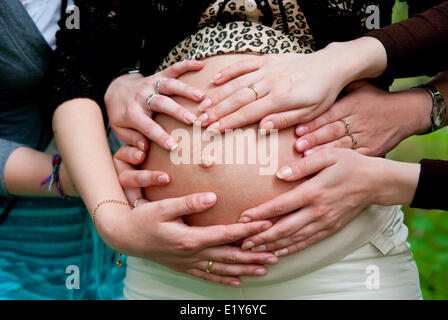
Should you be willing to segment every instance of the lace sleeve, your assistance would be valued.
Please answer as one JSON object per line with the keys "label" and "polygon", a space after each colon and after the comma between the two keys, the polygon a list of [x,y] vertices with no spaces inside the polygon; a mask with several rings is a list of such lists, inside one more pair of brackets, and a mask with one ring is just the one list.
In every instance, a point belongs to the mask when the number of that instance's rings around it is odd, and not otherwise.
{"label": "lace sleeve", "polygon": [[141,35],[137,32],[130,32],[131,25],[126,17],[123,6],[124,1],[116,0],[80,0],[75,2],[80,17],[79,28],[72,28],[66,25],[74,16],[71,12],[66,14],[59,22],[60,29],[57,33],[57,47],[55,54],[52,76],[52,86],[51,113],[55,110],[57,106],[68,100],[76,98],[90,98],[96,101],[99,105],[103,107],[103,97],[108,85],[118,70],[127,67],[132,67],[136,65],[142,40]]}

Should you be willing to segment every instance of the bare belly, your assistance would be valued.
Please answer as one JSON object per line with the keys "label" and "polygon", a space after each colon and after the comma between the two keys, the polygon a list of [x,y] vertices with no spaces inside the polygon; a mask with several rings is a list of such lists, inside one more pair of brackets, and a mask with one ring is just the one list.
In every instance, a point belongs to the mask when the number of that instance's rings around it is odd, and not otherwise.
{"label": "bare belly", "polygon": [[[199,139],[193,137],[193,127],[182,124],[170,117],[160,114],[155,119],[168,133],[177,132],[181,129],[183,133],[188,133],[189,139],[183,137],[180,142],[180,149],[171,153],[152,143],[147,159],[141,167],[148,170],[159,170],[167,172],[171,178],[169,185],[161,187],[156,186],[145,189],[145,195],[151,202],[167,198],[177,197],[199,192],[216,192],[218,200],[214,207],[203,213],[183,217],[191,225],[204,225],[229,224],[238,221],[240,214],[245,210],[265,202],[295,187],[298,183],[287,183],[277,179],[275,175],[276,169],[296,159],[301,158],[301,154],[294,152],[293,144],[296,139],[293,128],[284,129],[278,132],[278,144],[272,148],[270,143],[276,142],[273,137],[267,136],[265,141],[257,134],[258,124],[245,127],[231,135],[232,140],[228,137],[221,135],[221,141],[204,136],[200,144],[196,143]],[[206,65],[201,71],[184,75],[178,79],[204,90],[207,95],[215,88],[209,81],[222,68],[237,61],[248,57],[240,54],[231,54],[212,57],[205,59]],[[174,96],[174,100],[197,115],[201,114],[197,109],[198,104],[181,97]],[[243,140],[244,135],[256,138],[257,142],[246,140],[246,144],[237,144]],[[185,155],[184,152],[190,153],[189,161],[184,161],[180,164],[179,158]],[[204,160],[209,162],[212,158],[211,166],[207,167],[200,163]],[[267,153],[260,152],[262,145],[266,146]]]}

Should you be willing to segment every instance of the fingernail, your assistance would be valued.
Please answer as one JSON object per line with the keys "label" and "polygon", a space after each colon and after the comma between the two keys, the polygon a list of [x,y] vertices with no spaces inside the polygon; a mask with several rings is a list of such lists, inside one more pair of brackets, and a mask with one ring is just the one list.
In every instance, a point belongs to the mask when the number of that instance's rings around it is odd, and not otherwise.
{"label": "fingernail", "polygon": [[274,125],[272,121],[269,121],[264,124],[263,125],[261,128],[261,129],[270,130],[274,128]]}
{"label": "fingernail", "polygon": [[198,107],[199,111],[201,111],[201,112],[205,109],[209,107],[212,103],[211,99],[209,98],[205,99]]}
{"label": "fingernail", "polygon": [[266,269],[258,268],[254,270],[253,274],[256,275],[264,275],[268,272],[267,271]]}
{"label": "fingernail", "polygon": [[134,156],[135,154],[136,159],[140,160],[142,157],[144,153],[141,151],[135,151]]}
{"label": "fingernail", "polygon": [[246,241],[248,242],[244,242],[241,247],[241,249],[246,250],[250,249],[255,246],[254,242],[250,241]]}
{"label": "fingernail", "polygon": [[139,141],[138,143],[137,141],[137,146],[140,150],[145,151],[145,143],[141,141]]}
{"label": "fingernail", "polygon": [[252,248],[251,251],[256,252],[265,251],[266,249],[266,245],[260,245],[260,246]]}
{"label": "fingernail", "polygon": [[309,146],[309,142],[306,140],[300,140],[297,142],[297,146],[300,151],[304,150],[305,149]]}
{"label": "fingernail", "polygon": [[205,97],[205,93],[204,93],[201,91],[195,91],[195,94],[194,95],[200,100],[201,100]]}
{"label": "fingernail", "polygon": [[198,117],[196,121],[200,121],[202,124],[202,122],[206,122],[208,119],[208,114],[206,113],[204,113],[200,115],[199,118]]}
{"label": "fingernail", "polygon": [[188,112],[186,113],[185,113],[184,117],[186,121],[190,123],[194,123],[194,121],[198,118],[193,114]]}
{"label": "fingernail", "polygon": [[249,217],[243,217],[239,219],[238,222],[243,223],[251,222],[253,220]]}
{"label": "fingernail", "polygon": [[221,78],[222,75],[223,74],[219,73],[215,75],[211,81],[211,83],[215,83],[214,82]]}
{"label": "fingernail", "polygon": [[283,167],[276,173],[277,178],[282,179],[286,179],[292,176],[292,169],[289,167]]}
{"label": "fingernail", "polygon": [[208,126],[206,130],[209,131],[213,132],[215,131],[219,132],[219,130],[215,130],[220,127],[220,122],[216,122]]}
{"label": "fingernail", "polygon": [[162,175],[161,175],[157,177],[157,181],[160,183],[168,183],[169,181],[169,176],[165,174],[164,174]]}
{"label": "fingernail", "polygon": [[214,203],[216,200],[217,199],[215,194],[213,193],[206,193],[201,195],[200,196],[200,201],[201,205],[205,207],[210,205]]}
{"label": "fingernail", "polygon": [[277,257],[286,255],[287,253],[288,255],[288,249],[284,248],[285,249],[281,249],[274,252],[276,253],[274,253]]}
{"label": "fingernail", "polygon": [[233,281],[229,283],[231,284],[229,285],[236,286],[240,286],[241,283],[237,281]]}
{"label": "fingernail", "polygon": [[301,135],[299,136],[306,134],[308,131],[308,127],[306,126],[301,126],[297,127],[296,131],[297,135]]}
{"label": "fingernail", "polygon": [[261,230],[262,231],[264,231],[270,228],[272,225],[271,223],[266,223],[262,225]]}
{"label": "fingernail", "polygon": [[177,142],[174,140],[168,140],[166,144],[166,145],[171,151],[175,150],[178,146]]}
{"label": "fingernail", "polygon": [[269,264],[274,264],[278,263],[278,259],[274,257],[270,257],[264,261]]}
{"label": "fingernail", "polygon": [[305,157],[306,156],[308,156],[315,152],[317,150],[311,149],[304,152]]}

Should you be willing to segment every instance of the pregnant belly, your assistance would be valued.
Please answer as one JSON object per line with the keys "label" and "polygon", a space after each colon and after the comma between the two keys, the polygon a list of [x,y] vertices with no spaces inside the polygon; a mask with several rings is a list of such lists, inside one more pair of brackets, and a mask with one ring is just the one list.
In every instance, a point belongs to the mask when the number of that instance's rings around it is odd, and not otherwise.
{"label": "pregnant belly", "polygon": [[[155,119],[166,131],[179,139],[179,148],[171,153],[154,144],[151,145],[147,159],[141,168],[149,170],[159,170],[167,172],[171,178],[169,185],[161,187],[157,186],[145,188],[145,195],[151,202],[167,198],[177,197],[199,192],[216,192],[218,201],[214,207],[203,213],[184,216],[185,221],[191,225],[204,225],[229,224],[238,221],[240,214],[245,210],[265,202],[293,188],[300,182],[292,183],[287,183],[275,178],[276,169],[302,156],[294,151],[293,144],[296,138],[292,127],[266,137],[260,135],[258,131],[258,124],[250,125],[225,135],[213,136],[196,127],[184,125],[170,117],[160,114]],[[207,58],[205,67],[200,71],[183,75],[179,79],[204,91],[206,95],[217,89],[209,81],[222,68],[248,56],[232,54]],[[199,115],[197,108],[198,104],[181,97],[173,96],[174,100],[197,115]]]}

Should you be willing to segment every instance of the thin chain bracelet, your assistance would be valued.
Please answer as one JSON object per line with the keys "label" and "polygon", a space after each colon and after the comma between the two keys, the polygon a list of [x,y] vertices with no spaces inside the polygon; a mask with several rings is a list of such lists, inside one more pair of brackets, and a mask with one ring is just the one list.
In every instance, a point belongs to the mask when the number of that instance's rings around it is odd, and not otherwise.
{"label": "thin chain bracelet", "polygon": [[[128,206],[129,208],[134,209],[132,205],[125,201],[115,200],[103,200],[96,205],[92,212],[92,220],[95,230],[97,230],[95,219],[95,215],[98,208],[104,204],[110,203],[124,205],[124,206]],[[115,263],[118,267],[122,267],[122,263],[121,259],[122,253],[116,251],[112,249],[114,253],[117,257],[117,259]],[[98,230],[97,232],[99,236]]]}

